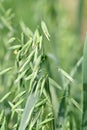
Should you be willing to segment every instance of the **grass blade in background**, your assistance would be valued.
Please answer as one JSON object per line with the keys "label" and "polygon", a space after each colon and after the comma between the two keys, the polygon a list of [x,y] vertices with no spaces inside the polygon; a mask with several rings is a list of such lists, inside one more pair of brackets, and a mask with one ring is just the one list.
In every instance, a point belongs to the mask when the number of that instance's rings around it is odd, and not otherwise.
{"label": "grass blade in background", "polygon": [[77,12],[78,17],[77,15],[78,20],[77,27],[77,32],[79,35],[80,37],[81,35],[82,24],[83,20],[82,22],[83,18],[83,9],[84,1],[83,0],[79,0],[78,3],[78,14]]}
{"label": "grass blade in background", "polygon": [[12,69],[12,67],[8,67],[10,68],[5,69],[1,71],[0,70],[0,75],[2,75],[6,73]]}
{"label": "grass blade in background", "polygon": [[82,130],[87,130],[87,37],[86,35],[85,46],[84,44],[83,58],[83,109],[82,122]]}

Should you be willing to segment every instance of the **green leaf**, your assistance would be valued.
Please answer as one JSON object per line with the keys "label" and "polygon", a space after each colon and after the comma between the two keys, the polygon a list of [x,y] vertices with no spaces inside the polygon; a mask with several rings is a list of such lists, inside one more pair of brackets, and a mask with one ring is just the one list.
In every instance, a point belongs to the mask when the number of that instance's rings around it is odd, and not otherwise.
{"label": "green leaf", "polygon": [[82,108],[81,110],[80,106],[77,101],[76,101],[72,98],[71,97],[71,101],[80,111],[81,112],[82,112]]}
{"label": "green leaf", "polygon": [[24,100],[25,99],[21,99],[14,105],[13,109],[17,108]]}
{"label": "green leaf", "polygon": [[41,24],[42,29],[47,39],[50,40],[49,37],[50,39],[50,34],[49,33],[46,25],[44,21],[42,21]]}
{"label": "green leaf", "polygon": [[32,37],[33,36],[33,32],[27,27],[26,26],[22,21],[20,23],[22,30],[27,37]]}
{"label": "green leaf", "polygon": [[22,46],[20,45],[15,45],[10,47],[8,48],[10,49],[14,49],[12,50],[17,49],[18,49]]}
{"label": "green leaf", "polygon": [[29,129],[32,130],[32,129],[34,125],[38,119],[41,113],[40,110],[37,114],[37,115],[31,122]]}
{"label": "green leaf", "polygon": [[31,48],[32,39],[31,37],[30,40],[28,40],[26,44],[24,44],[20,52],[23,52],[25,55],[27,51],[29,51],[30,46]]}
{"label": "green leaf", "polygon": [[26,93],[26,91],[22,91],[24,92],[20,92],[17,96],[16,95],[13,101],[14,103],[16,101],[22,96]]}
{"label": "green leaf", "polygon": [[40,39],[39,47],[41,50],[42,46],[42,36],[40,36],[39,40]]}
{"label": "green leaf", "polygon": [[42,100],[35,105],[36,108],[37,106],[37,108],[42,105],[46,103],[47,101],[46,97],[45,99]]}
{"label": "green leaf", "polygon": [[2,123],[2,127],[1,125],[0,130],[6,130],[6,118],[4,116],[4,119]]}
{"label": "green leaf", "polygon": [[14,42],[16,38],[15,37],[11,37],[8,42],[9,43],[10,43]]}
{"label": "green leaf", "polygon": [[85,44],[84,45],[83,58],[83,83],[86,84],[87,84],[87,35],[86,37]]}
{"label": "green leaf", "polygon": [[8,102],[9,104],[12,109],[14,108],[14,106],[9,100]]}
{"label": "green leaf", "polygon": [[59,68],[58,71],[62,73],[66,78],[72,82],[74,82],[74,80],[68,73],[63,70],[64,69]]}
{"label": "green leaf", "polygon": [[56,128],[58,121],[58,109],[59,111],[58,107],[59,109],[59,104],[56,90],[54,87],[55,86],[50,85],[50,90],[52,103],[53,111],[54,115],[54,119],[55,125],[54,123],[55,127]]}
{"label": "green leaf", "polygon": [[21,78],[23,78],[27,70],[26,70],[21,73],[20,74],[16,80],[15,81],[16,84]]}
{"label": "green leaf", "polygon": [[0,123],[3,118],[4,114],[4,110],[2,110],[0,114]]}
{"label": "green leaf", "polygon": [[54,119],[55,118],[49,118],[47,119],[46,119],[39,124],[41,126],[46,124]]}
{"label": "green leaf", "polygon": [[35,51],[32,51],[30,55],[28,57],[26,61],[20,69],[19,73],[20,71],[21,73],[24,69],[29,63],[34,54]]}
{"label": "green leaf", "polygon": [[1,19],[4,25],[11,31],[13,31],[13,29],[9,22],[3,17],[1,17]]}
{"label": "green leaf", "polygon": [[37,93],[41,86],[41,84],[42,76],[38,81],[35,91],[35,93]]}
{"label": "green leaf", "polygon": [[44,87],[45,89],[45,84],[46,80],[45,77],[42,81],[41,88],[40,96],[42,94]]}
{"label": "green leaf", "polygon": [[38,99],[38,96],[34,94],[30,94],[27,100],[24,110],[21,120],[18,130],[25,130],[27,126],[29,121],[30,121],[31,112],[35,106],[36,103]]}
{"label": "green leaf", "polygon": [[49,76],[49,83],[60,90],[61,90],[61,86],[55,81],[51,78]]}
{"label": "green leaf", "polygon": [[12,69],[12,67],[8,67],[10,68],[5,69],[1,71],[0,70],[0,75],[2,75],[6,73]]}
{"label": "green leaf", "polygon": [[73,77],[76,73],[78,71],[78,67],[82,64],[83,59],[83,55],[82,57],[79,58],[81,59],[79,59],[74,67],[71,71],[70,75]]}
{"label": "green leaf", "polygon": [[4,101],[11,93],[12,92],[8,92],[1,100],[0,98],[0,103]]}
{"label": "green leaf", "polygon": [[82,69],[83,75],[83,109],[82,122],[82,130],[87,130],[87,36],[86,34],[86,38],[84,46],[83,57],[83,65],[82,63],[83,71]]}

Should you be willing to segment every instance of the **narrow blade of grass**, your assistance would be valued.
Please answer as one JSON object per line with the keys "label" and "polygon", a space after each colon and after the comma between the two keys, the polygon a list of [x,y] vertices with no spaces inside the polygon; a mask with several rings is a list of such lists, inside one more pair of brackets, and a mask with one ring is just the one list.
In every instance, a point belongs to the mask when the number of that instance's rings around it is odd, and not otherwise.
{"label": "narrow blade of grass", "polygon": [[14,49],[12,50],[17,49],[18,49],[22,46],[20,45],[15,45],[10,47],[8,48],[10,49]]}
{"label": "narrow blade of grass", "polygon": [[4,101],[11,93],[12,92],[8,92],[1,100],[0,98],[0,103]]}
{"label": "narrow blade of grass", "polygon": [[34,107],[38,99],[38,96],[33,94],[29,95],[29,96],[27,100],[23,114],[21,120],[18,130],[25,130],[29,121],[29,118],[31,111]]}
{"label": "narrow blade of grass", "polygon": [[26,93],[26,91],[24,91],[20,93],[14,98],[13,102],[17,101],[18,99]]}
{"label": "narrow blade of grass", "polygon": [[66,78],[72,82],[74,82],[74,80],[68,73],[63,70],[64,69],[59,68],[58,71],[62,73]]}
{"label": "narrow blade of grass", "polygon": [[49,122],[53,120],[55,118],[50,118],[46,119],[39,124],[40,126],[44,125]]}
{"label": "narrow blade of grass", "polygon": [[13,37],[9,39],[8,43],[11,43],[15,41],[16,39],[17,38]]}
{"label": "narrow blade of grass", "polygon": [[27,70],[26,70],[22,72],[15,81],[16,84],[22,77],[24,77],[25,74]]}
{"label": "narrow blade of grass", "polygon": [[50,39],[50,34],[49,33],[46,25],[44,21],[42,21],[41,24],[42,29],[47,39],[50,40],[49,37]]}
{"label": "narrow blade of grass", "polygon": [[13,31],[13,29],[9,22],[5,20],[7,19],[3,18],[5,17],[1,17],[1,19],[4,25],[11,31]]}
{"label": "narrow blade of grass", "polygon": [[83,70],[83,109],[82,122],[82,130],[87,130],[87,37],[86,35],[85,46],[84,44],[83,58],[83,66],[82,64]]}
{"label": "narrow blade of grass", "polygon": [[81,57],[80,58],[77,62],[73,69],[71,70],[70,75],[73,77],[76,73],[78,71],[78,67],[82,64],[83,58],[83,56]]}
{"label": "narrow blade of grass", "polygon": [[77,101],[76,101],[72,98],[71,97],[71,101],[80,111],[81,112],[82,112],[82,108],[81,110],[80,106]]}
{"label": "narrow blade of grass", "polygon": [[26,66],[28,64],[29,64],[30,61],[34,54],[34,51],[31,51],[33,52],[29,55],[27,60],[20,69],[20,72],[22,72]]}
{"label": "narrow blade of grass", "polygon": [[4,120],[0,128],[0,130],[6,130],[6,118],[4,116]]}
{"label": "narrow blade of grass", "polygon": [[61,86],[55,81],[51,78],[49,78],[49,83],[58,89],[61,90]]}
{"label": "narrow blade of grass", "polygon": [[0,70],[0,75],[2,75],[6,73],[12,69],[12,67],[8,67],[10,68],[5,69],[1,71]]}
{"label": "narrow blade of grass", "polygon": [[22,30],[26,36],[31,37],[33,36],[33,32],[27,27],[26,26],[24,23],[24,21],[23,23],[21,20],[20,25],[22,29]]}

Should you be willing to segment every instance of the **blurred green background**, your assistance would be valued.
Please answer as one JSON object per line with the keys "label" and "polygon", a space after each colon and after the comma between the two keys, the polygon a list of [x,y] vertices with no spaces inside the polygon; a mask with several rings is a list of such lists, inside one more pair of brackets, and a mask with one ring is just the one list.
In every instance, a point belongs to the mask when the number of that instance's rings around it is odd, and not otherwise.
{"label": "blurred green background", "polygon": [[41,25],[40,24],[41,20],[44,20],[46,23],[48,27],[51,37],[51,44],[47,43],[47,40],[46,43],[46,49],[48,52],[52,52],[55,56],[56,58],[56,62],[59,62],[62,66],[62,67],[68,71],[69,71],[76,61],[82,54],[83,43],[85,36],[87,26],[86,23],[86,10],[87,4],[86,0],[65,0],[67,1],[61,0],[18,0],[13,0],[15,1],[9,0],[2,0],[3,6],[4,4],[5,9],[7,9],[11,8],[13,13],[15,14],[13,19],[12,23],[15,28],[17,34],[18,33],[20,36],[20,29],[19,24],[21,20],[24,21],[25,24],[33,30],[34,30]]}

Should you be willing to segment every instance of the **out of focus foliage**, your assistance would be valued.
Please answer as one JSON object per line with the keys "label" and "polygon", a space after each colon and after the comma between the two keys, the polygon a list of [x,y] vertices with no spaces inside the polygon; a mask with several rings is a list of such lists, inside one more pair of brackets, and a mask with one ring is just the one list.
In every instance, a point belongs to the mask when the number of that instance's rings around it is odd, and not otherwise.
{"label": "out of focus foliage", "polygon": [[[18,25],[19,21],[23,20],[26,25],[31,27],[32,31],[33,30],[40,24],[41,20],[44,20],[46,23],[50,32],[51,38],[51,46],[48,44],[46,44],[46,48],[48,52],[53,52],[56,58],[57,63],[59,63],[65,68],[69,71],[73,64],[74,65],[76,61],[81,54],[82,46],[80,41],[81,41],[78,35],[77,31],[79,26],[79,28],[83,28],[78,24],[82,22],[82,11],[80,11],[81,6],[80,3],[81,0],[77,1],[70,2],[67,0],[66,3],[62,0],[63,1],[57,0],[41,0],[43,1],[37,0],[37,3],[35,0],[31,1],[26,0],[24,1],[18,0],[20,1],[15,0],[15,1],[8,0],[3,2],[6,8],[12,8],[12,9],[15,14],[14,18],[15,17],[13,22],[15,27],[19,34],[18,28],[20,27]],[[76,52],[73,54],[72,56],[72,52]],[[70,9],[71,6],[71,11]],[[81,16],[77,16],[80,15],[81,15]],[[76,11],[73,11],[74,10]],[[62,61],[64,62],[61,62]]]}

